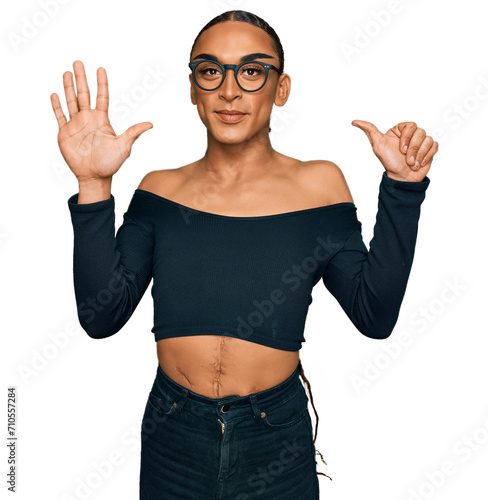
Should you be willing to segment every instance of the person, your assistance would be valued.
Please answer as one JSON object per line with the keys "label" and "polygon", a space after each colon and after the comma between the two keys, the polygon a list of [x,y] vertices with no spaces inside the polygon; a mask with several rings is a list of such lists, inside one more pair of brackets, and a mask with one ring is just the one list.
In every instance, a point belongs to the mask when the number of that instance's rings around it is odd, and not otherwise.
{"label": "person", "polygon": [[[383,134],[370,122],[355,119],[351,124],[364,131],[383,166],[374,234],[368,251],[362,239],[356,207],[341,169],[330,160],[301,161],[275,151],[269,139],[272,106],[284,106],[290,94],[291,77],[284,72],[284,54],[280,39],[268,23],[253,13],[235,10],[221,14],[205,25],[194,41],[190,56],[190,96],[207,131],[207,148],[202,158],[185,166],[147,172],[135,191],[123,221],[114,237],[114,198],[111,192],[112,178],[130,154],[134,141],[153,126],[149,121],[133,125],[117,137],[108,119],[108,84],[105,70],[98,67],[96,108],[90,109],[90,94],[82,61],[73,62],[77,94],[70,71],[62,75],[70,120],[65,119],[57,93],[50,96],[59,127],[58,140],[61,153],[79,182],[79,191],[68,199],[74,232],[74,283],[80,323],[91,338],[105,338],[118,332],[127,322],[153,279],[154,325],[158,364],[141,425],[140,498],[149,499],[319,499],[315,439],[307,402],[314,399],[299,356],[312,287],[321,279],[362,335],[378,339],[388,338],[396,323],[413,260],[421,204],[430,181],[427,175],[439,145],[413,122],[401,122]],[[308,394],[299,376],[307,383]]]}

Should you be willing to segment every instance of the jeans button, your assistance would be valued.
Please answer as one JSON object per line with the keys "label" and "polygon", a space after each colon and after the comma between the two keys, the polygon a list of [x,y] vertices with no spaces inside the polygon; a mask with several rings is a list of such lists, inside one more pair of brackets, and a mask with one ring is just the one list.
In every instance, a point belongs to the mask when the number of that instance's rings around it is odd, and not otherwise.
{"label": "jeans button", "polygon": [[221,408],[221,412],[225,413],[229,411],[230,407],[230,405],[228,404],[224,404]]}

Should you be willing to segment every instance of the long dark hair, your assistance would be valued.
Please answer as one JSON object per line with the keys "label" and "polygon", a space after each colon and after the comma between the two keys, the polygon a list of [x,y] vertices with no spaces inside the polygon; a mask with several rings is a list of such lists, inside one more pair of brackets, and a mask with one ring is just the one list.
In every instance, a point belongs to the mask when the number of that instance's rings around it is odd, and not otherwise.
{"label": "long dark hair", "polygon": [[195,39],[190,52],[190,57],[194,49],[196,43],[203,32],[216,24],[228,21],[240,21],[249,23],[262,29],[269,35],[272,40],[275,52],[277,53],[279,61],[279,69],[281,74],[284,69],[284,51],[279,37],[273,28],[264,20],[255,14],[241,10],[229,10],[217,16],[207,23],[200,31]]}

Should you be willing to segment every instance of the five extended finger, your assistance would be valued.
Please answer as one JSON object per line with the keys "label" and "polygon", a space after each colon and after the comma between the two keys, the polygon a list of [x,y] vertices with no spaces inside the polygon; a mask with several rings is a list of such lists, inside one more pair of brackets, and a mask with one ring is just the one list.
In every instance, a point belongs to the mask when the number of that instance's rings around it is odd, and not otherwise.
{"label": "five extended finger", "polygon": [[105,69],[101,66],[97,71],[97,90],[96,109],[102,111],[108,112],[109,96],[107,75]]}
{"label": "five extended finger", "polygon": [[68,111],[71,119],[79,111],[78,107],[78,103],[75,92],[74,87],[73,81],[73,77],[71,72],[68,71],[63,74],[63,81]]}
{"label": "five extended finger", "polygon": [[90,109],[90,94],[87,82],[85,70],[82,61],[78,60],[73,62],[73,67],[76,81],[77,95],[79,110],[86,110]]}
{"label": "five extended finger", "polygon": [[56,93],[52,93],[54,94],[51,94],[51,102],[53,109],[55,115],[58,123],[59,128],[61,128],[66,122],[66,118],[62,110],[59,99],[58,95]]}

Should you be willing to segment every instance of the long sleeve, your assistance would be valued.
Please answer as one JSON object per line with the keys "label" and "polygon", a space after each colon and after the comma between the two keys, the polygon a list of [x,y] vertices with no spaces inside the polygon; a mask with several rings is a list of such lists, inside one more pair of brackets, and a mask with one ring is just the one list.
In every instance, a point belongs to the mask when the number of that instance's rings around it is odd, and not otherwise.
{"label": "long sleeve", "polygon": [[391,333],[397,321],[414,257],[420,211],[430,179],[426,176],[422,182],[406,182],[390,179],[384,171],[379,189],[378,206],[373,237],[370,242],[369,253],[363,241],[360,228],[353,232],[344,245],[332,258],[325,269],[322,279],[326,287],[336,299],[358,330],[367,337],[379,339],[387,338]]}
{"label": "long sleeve", "polygon": [[130,318],[145,292],[152,278],[152,263],[154,244],[150,230],[130,215],[130,208],[124,215],[124,221],[115,235],[115,201],[112,194],[109,199],[87,204],[77,204],[78,193],[69,198],[68,203],[74,232],[73,269],[74,287],[80,324],[90,337],[98,339],[108,337],[118,332]]}

